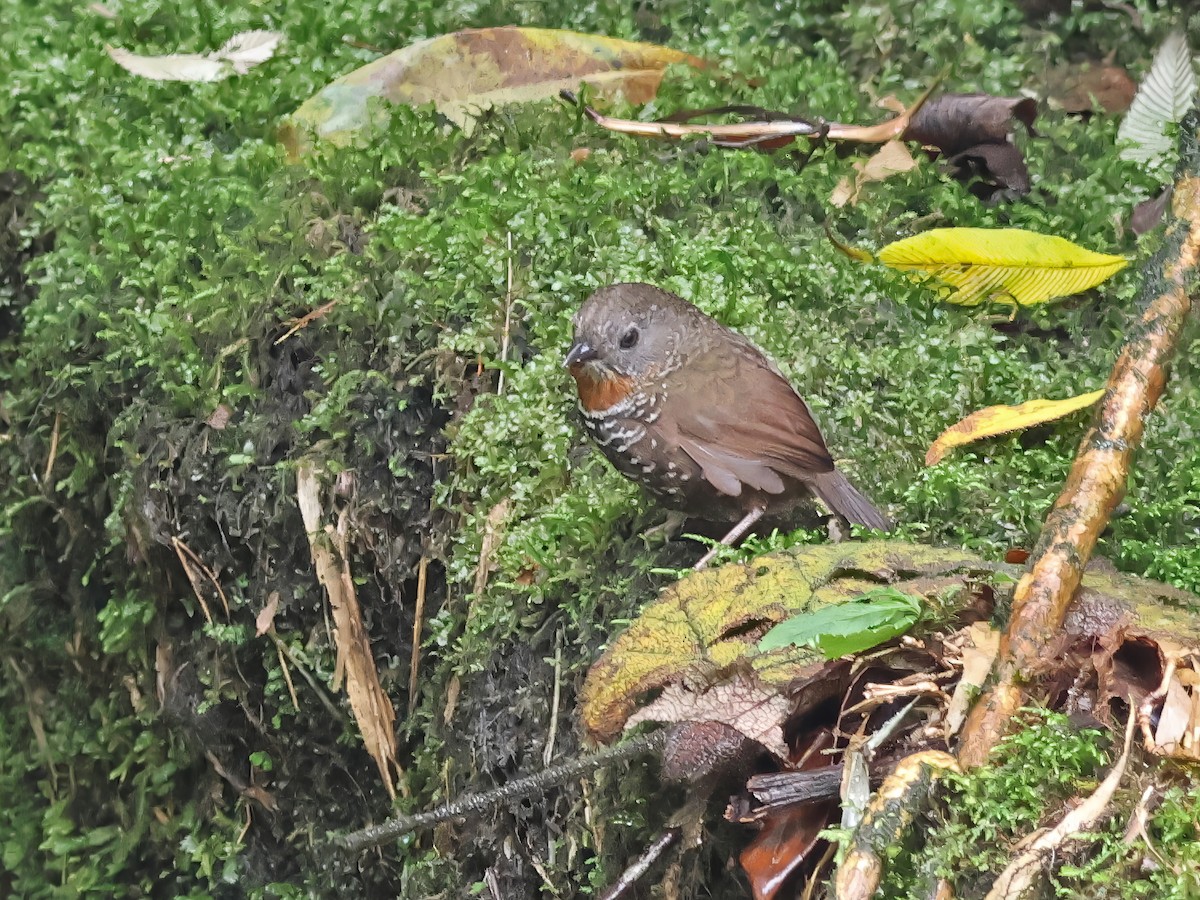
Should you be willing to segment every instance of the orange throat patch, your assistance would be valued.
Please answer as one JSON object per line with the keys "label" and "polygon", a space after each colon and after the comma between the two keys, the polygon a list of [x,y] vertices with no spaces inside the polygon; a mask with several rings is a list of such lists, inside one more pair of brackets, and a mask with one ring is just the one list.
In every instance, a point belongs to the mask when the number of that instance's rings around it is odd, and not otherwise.
{"label": "orange throat patch", "polygon": [[585,411],[592,412],[602,411],[611,408],[631,395],[634,391],[634,382],[632,378],[616,375],[597,375],[594,369],[583,364],[578,364],[570,367],[569,371],[576,382],[581,405]]}

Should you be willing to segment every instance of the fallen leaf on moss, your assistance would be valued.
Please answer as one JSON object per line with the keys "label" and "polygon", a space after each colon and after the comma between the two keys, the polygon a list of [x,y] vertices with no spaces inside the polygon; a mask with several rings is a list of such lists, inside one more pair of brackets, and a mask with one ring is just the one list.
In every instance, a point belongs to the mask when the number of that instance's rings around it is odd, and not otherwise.
{"label": "fallen leaf on moss", "polygon": [[1028,97],[1000,97],[982,93],[957,94],[948,92],[932,98],[919,109],[902,137],[905,141],[913,141],[935,149],[948,156],[952,156],[981,144],[1008,142],[1014,121],[1021,122],[1030,131],[1037,114],[1037,102]]}
{"label": "fallen leaf on moss", "polygon": [[255,30],[240,33],[230,38],[218,51],[202,54],[172,54],[152,56],[141,55],[107,45],[105,49],[112,60],[130,73],[151,80],[172,81],[207,82],[222,80],[236,74],[241,75],[272,57],[283,38],[282,34],[273,31]]}
{"label": "fallen leaf on moss", "polygon": [[611,645],[590,670],[582,692],[582,719],[589,733],[603,742],[618,736],[647,693],[679,681],[690,686],[714,685],[734,672],[751,672],[759,684],[777,691],[823,669],[828,663],[819,651],[790,645],[764,652],[756,646],[764,634],[779,622],[801,613],[844,602],[882,584],[890,584],[937,604],[945,601],[921,591],[921,584],[936,581],[943,588],[955,579],[953,573],[981,561],[960,551],[886,541],[796,548],[763,556],[746,565],[730,565],[696,573],[665,589]]}
{"label": "fallen leaf on moss", "polygon": [[432,103],[440,113],[468,132],[478,114],[491,106],[546,100],[586,82],[601,96],[623,95],[630,103],[643,103],[655,97],[666,67],[678,63],[700,68],[709,66],[703,59],[666,47],[568,31],[508,26],[465,30],[414,43],[338,78],[301,105],[285,123],[279,134],[293,159],[304,153],[310,133],[342,146],[365,129],[378,123],[370,105],[372,100],[411,105]]}
{"label": "fallen leaf on moss", "polygon": [[1124,69],[1110,63],[1084,63],[1055,66],[1047,71],[1043,79],[1043,90],[1049,104],[1073,115],[1098,110],[1113,114],[1122,113],[1128,109],[1136,92],[1136,85]]}
{"label": "fallen leaf on moss", "polygon": [[1105,281],[1129,264],[1124,257],[1093,252],[1057,236],[1039,234],[1019,229],[941,228],[924,232],[892,243],[880,250],[876,258],[885,265],[911,274],[917,279],[934,278],[954,288],[946,293],[944,300],[961,305],[974,305],[987,301],[1026,305],[1034,305],[1087,290]]}
{"label": "fallen leaf on moss", "polygon": [[940,462],[952,448],[971,443],[978,440],[1051,422],[1093,405],[1103,397],[1104,393],[1103,389],[1059,400],[1038,399],[1015,405],[999,405],[985,408],[972,413],[939,435],[927,452],[925,462],[928,467]]}
{"label": "fallen leaf on moss", "polygon": [[739,673],[732,678],[708,687],[694,687],[678,683],[670,684],[658,698],[632,715],[624,725],[627,730],[642,722],[716,722],[731,727],[746,737],[760,744],[781,760],[787,760],[788,750],[783,738],[782,725],[790,709],[790,702],[776,690],[765,689],[746,673]]}
{"label": "fallen leaf on moss", "polygon": [[759,650],[767,651],[790,645],[818,649],[828,660],[869,649],[906,632],[920,617],[921,604],[919,599],[890,587],[879,587],[843,603],[800,614],[776,625],[759,642]]}
{"label": "fallen leaf on moss", "polygon": [[1031,134],[1037,113],[1037,102],[1027,97],[1000,97],[982,93],[961,94],[947,93],[933,98],[919,110],[904,133],[903,140],[917,142],[941,154],[959,180],[978,178],[972,185],[972,192],[988,197],[998,189],[1005,189],[1017,194],[1029,193],[1031,183],[1022,151],[1012,140],[1013,124],[1020,121]]}
{"label": "fallen leaf on moss", "polygon": [[900,140],[892,140],[885,144],[866,161],[855,161],[854,166],[856,174],[852,182],[848,175],[842,178],[830,196],[830,204],[840,208],[847,204],[856,205],[866,185],[870,183],[881,182],[894,175],[911,171],[917,167],[917,163],[905,145]]}

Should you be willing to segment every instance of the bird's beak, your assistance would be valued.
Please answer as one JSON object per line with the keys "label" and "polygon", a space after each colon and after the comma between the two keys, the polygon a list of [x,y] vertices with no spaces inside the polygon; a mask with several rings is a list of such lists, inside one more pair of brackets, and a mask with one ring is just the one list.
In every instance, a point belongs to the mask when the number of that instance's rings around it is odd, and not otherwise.
{"label": "bird's beak", "polygon": [[564,366],[568,368],[572,368],[576,366],[598,358],[598,354],[596,350],[586,343],[581,341],[573,344],[564,360]]}

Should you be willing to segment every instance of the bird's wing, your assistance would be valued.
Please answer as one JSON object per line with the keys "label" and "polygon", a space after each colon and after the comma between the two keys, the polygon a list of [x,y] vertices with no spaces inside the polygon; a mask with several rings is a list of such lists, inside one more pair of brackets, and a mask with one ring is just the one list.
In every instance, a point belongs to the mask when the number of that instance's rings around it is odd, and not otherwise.
{"label": "bird's wing", "polygon": [[773,495],[785,491],[784,477],[805,480],[834,469],[832,459],[810,411],[791,384],[749,343],[717,346],[692,359],[671,377],[678,383],[668,386],[669,419],[676,425],[678,445],[700,466],[706,480],[726,495],[739,496],[744,485]]}

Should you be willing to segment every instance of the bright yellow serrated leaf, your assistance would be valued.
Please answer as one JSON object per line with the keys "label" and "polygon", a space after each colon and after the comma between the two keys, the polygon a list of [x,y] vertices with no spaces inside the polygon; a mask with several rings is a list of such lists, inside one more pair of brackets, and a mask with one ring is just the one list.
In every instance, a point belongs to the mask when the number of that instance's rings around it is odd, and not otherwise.
{"label": "bright yellow serrated leaf", "polygon": [[927,466],[933,466],[942,460],[951,448],[967,444],[980,439],[1023,429],[1055,420],[1093,405],[1104,396],[1105,391],[1103,389],[1060,400],[1037,399],[1013,406],[1007,405],[992,406],[972,413],[942,433],[929,448],[925,461]]}
{"label": "bright yellow serrated leaf", "polygon": [[987,301],[1024,305],[1033,305],[1084,291],[1101,283],[1126,266],[1128,261],[1123,257],[1092,252],[1058,236],[1040,234],[1018,229],[946,228],[931,230],[890,244],[877,253],[877,259],[890,267],[921,277],[935,278],[956,288],[944,299],[960,305],[974,305]]}
{"label": "bright yellow serrated leaf", "polygon": [[492,106],[552,99],[563,89],[577,90],[582,81],[604,96],[620,94],[632,103],[644,103],[654,97],[667,66],[677,63],[706,68],[705,60],[667,47],[569,31],[506,26],[459,31],[414,43],[338,78],[302,104],[282,125],[279,135],[294,160],[305,151],[309,134],[342,146],[369,125],[378,124],[370,100],[413,105],[433,103],[441,114],[469,132],[476,116]]}

